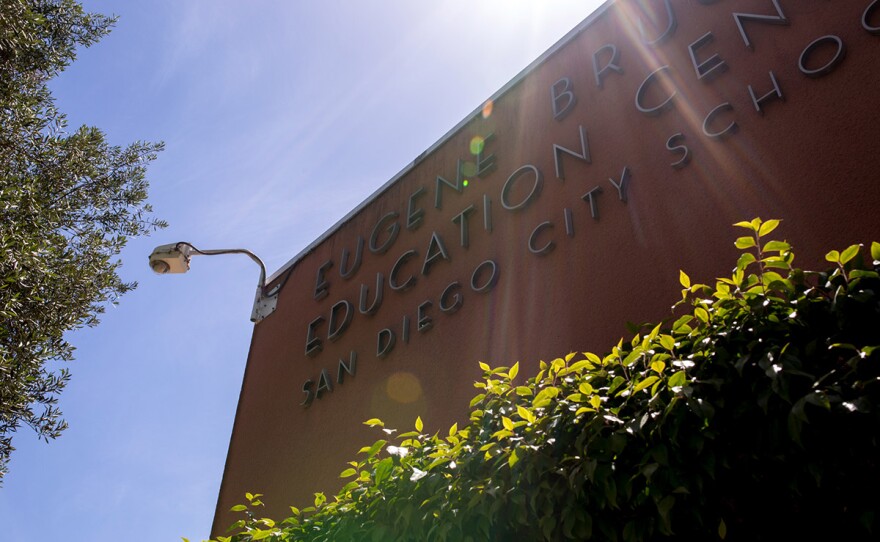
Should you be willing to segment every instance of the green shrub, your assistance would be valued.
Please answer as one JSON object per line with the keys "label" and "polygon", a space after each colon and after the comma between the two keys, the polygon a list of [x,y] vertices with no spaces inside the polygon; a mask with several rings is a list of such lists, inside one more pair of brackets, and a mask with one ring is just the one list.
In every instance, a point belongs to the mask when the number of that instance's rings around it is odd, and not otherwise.
{"label": "green shrub", "polygon": [[[319,493],[313,505],[278,523],[259,517],[260,495],[248,495],[249,504],[235,507],[247,517],[232,527],[241,533],[221,540],[527,541],[546,540],[814,540],[829,534],[836,540],[867,540],[877,533],[880,493],[878,460],[880,369],[877,348],[880,343],[880,244],[872,243],[870,261],[858,245],[827,254],[832,270],[812,273],[791,267],[794,256],[788,243],[763,240],[779,223],[757,219],[737,224],[750,232],[735,243],[743,251],[730,278],[719,279],[714,287],[693,283],[681,272],[682,298],[673,308],[680,317],[664,329],[661,325],[614,347],[607,356],[573,354],[540,365],[540,373],[518,385],[518,365],[492,369],[486,364],[468,426],[453,425],[446,434],[425,435],[420,418],[412,431],[367,446],[340,476],[352,480],[329,502]],[[373,419],[365,423],[381,427],[383,422]]]}

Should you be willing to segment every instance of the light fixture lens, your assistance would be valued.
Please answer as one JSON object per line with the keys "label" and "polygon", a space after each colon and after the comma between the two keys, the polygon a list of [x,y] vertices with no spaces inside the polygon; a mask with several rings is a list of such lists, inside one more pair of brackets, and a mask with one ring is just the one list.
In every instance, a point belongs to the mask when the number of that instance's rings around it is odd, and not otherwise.
{"label": "light fixture lens", "polygon": [[164,274],[170,272],[170,265],[166,261],[162,260],[151,260],[150,264],[153,271],[159,274]]}

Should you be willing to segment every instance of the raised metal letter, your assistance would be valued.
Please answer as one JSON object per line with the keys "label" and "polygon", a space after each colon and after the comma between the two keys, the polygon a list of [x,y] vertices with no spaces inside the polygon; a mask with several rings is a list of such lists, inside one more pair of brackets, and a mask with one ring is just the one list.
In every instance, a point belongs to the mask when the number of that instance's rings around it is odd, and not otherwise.
{"label": "raised metal letter", "polygon": [[648,75],[638,88],[635,99],[635,104],[638,111],[650,116],[655,116],[670,108],[674,105],[672,100],[677,94],[677,90],[672,90],[671,94],[659,105],[652,107],[645,106],[643,103],[647,89],[652,81],[661,73],[669,70],[669,65],[664,65]]}
{"label": "raised metal letter", "polygon": [[672,152],[678,152],[682,153],[682,157],[677,161],[670,164],[674,169],[680,169],[686,166],[690,160],[690,152],[688,147],[684,145],[676,145],[678,140],[684,140],[685,136],[681,133],[676,133],[669,138],[666,143],[666,149]]}
{"label": "raised metal letter", "polygon": [[[477,293],[485,293],[491,290],[496,285],[498,278],[498,271],[497,264],[491,260],[485,260],[477,266],[472,274],[470,285],[473,291]],[[484,268],[490,269],[490,274],[488,280],[481,286],[477,286],[477,281],[482,273]]]}
{"label": "raised metal letter", "polygon": [[720,74],[728,68],[726,64],[717,53],[700,63],[696,57],[696,50],[705,45],[710,44],[714,39],[712,32],[708,32],[688,46],[688,51],[698,79],[708,82],[711,78]]}
{"label": "raised metal letter", "polygon": [[[350,324],[353,316],[353,306],[348,300],[341,300],[333,305],[330,312],[330,317],[328,327],[328,332],[327,339],[331,341],[337,341],[346,330]],[[344,309],[345,312],[341,319],[339,319],[339,311]]]}
{"label": "raised metal letter", "polygon": [[314,300],[320,300],[327,296],[329,292],[329,283],[326,279],[325,272],[333,266],[332,260],[327,260],[317,269],[316,283],[314,291]]}
{"label": "raised metal letter", "polygon": [[603,189],[599,186],[597,186],[582,196],[582,199],[589,202],[591,213],[591,217],[597,221],[599,217],[598,205],[597,200],[597,196],[603,192]]}
{"label": "raised metal letter", "polygon": [[531,253],[538,255],[546,255],[555,248],[555,242],[552,240],[548,241],[543,247],[537,248],[534,242],[540,231],[549,228],[553,229],[553,223],[546,221],[537,226],[532,232],[528,241],[528,248]]}
{"label": "raised metal letter", "polygon": [[417,317],[416,321],[417,325],[417,329],[420,333],[424,333],[433,327],[433,321],[431,317],[426,314],[427,309],[431,307],[433,304],[430,300],[426,300],[417,307]]}
{"label": "raised metal letter", "polygon": [[416,277],[411,275],[403,284],[398,284],[396,277],[402,264],[408,259],[417,255],[417,253],[414,249],[410,249],[402,254],[395,263],[391,270],[388,281],[391,288],[396,291],[404,291],[413,286],[416,282]]}
{"label": "raised metal letter", "polygon": [[491,204],[491,200],[488,195],[484,194],[483,197],[483,217],[484,229],[488,232],[492,233],[492,225]]}
{"label": "raised metal letter", "polygon": [[[533,199],[539,195],[542,187],[542,177],[540,172],[534,165],[523,165],[511,174],[503,186],[501,193],[501,202],[504,209],[514,211],[524,209]],[[531,171],[534,176],[534,180],[532,188],[528,195],[519,203],[514,205],[509,202],[509,192],[515,180],[522,176],[526,171]]]}
{"label": "raised metal letter", "polygon": [[715,117],[715,116],[724,111],[732,111],[733,107],[728,101],[719,105],[709,112],[705,118],[703,123],[702,130],[705,135],[711,138],[718,139],[736,131],[737,127],[737,123],[735,121],[731,121],[724,129],[716,132],[709,132],[709,126]]}
{"label": "raised metal letter", "polygon": [[323,392],[327,391],[332,392],[333,390],[332,381],[326,368],[321,371],[318,382],[318,386],[315,394],[316,398],[320,399]]}
{"label": "raised metal letter", "polygon": [[[395,218],[399,216],[397,212],[392,211],[382,216],[372,230],[369,243],[369,248],[372,253],[379,255],[384,254],[389,249],[396,239],[400,228]],[[380,245],[377,244],[377,239],[382,228],[388,221],[394,221],[387,229],[389,233],[388,239]]]}
{"label": "raised metal letter", "polygon": [[746,46],[751,49],[755,49],[754,48],[746,33],[743,25],[743,21],[753,21],[776,25],[789,25],[789,21],[785,16],[777,0],[771,0],[772,3],[778,16],[739,13],[733,13],[733,17]]}
{"label": "raised metal letter", "polygon": [[368,294],[368,287],[364,284],[361,285],[359,302],[359,310],[361,314],[370,315],[374,315],[382,303],[384,291],[384,276],[379,272],[376,276],[376,294],[373,302],[368,308],[366,305]]}
{"label": "raised metal letter", "polygon": [[453,290],[460,290],[461,286],[458,281],[454,281],[447,286],[443,291],[439,299],[439,307],[442,312],[451,314],[457,311],[463,305],[463,299],[460,293],[456,291],[454,294],[454,300],[451,305],[447,302],[448,297]]}
{"label": "raised metal letter", "polygon": [[377,339],[377,358],[384,358],[393,350],[396,340],[394,332],[388,328],[384,328],[378,332]]}
{"label": "raised metal letter", "polygon": [[760,97],[757,97],[753,88],[750,84],[748,90],[754,106],[757,112],[763,116],[764,112],[761,106],[765,102],[770,100],[777,99],[784,101],[784,97],[774,73],[771,70],[769,73],[771,82],[774,89]]}
{"label": "raised metal letter", "polygon": [[421,273],[428,276],[431,266],[438,259],[443,259],[450,262],[450,258],[441,237],[436,232],[432,232],[432,236],[427,249],[426,254]]}
{"label": "raised metal letter", "polygon": [[[554,83],[550,89],[552,109],[555,120],[561,120],[571,112],[577,102],[576,97],[571,90],[571,80],[567,77],[563,77]],[[560,98],[566,100],[564,105],[560,107]],[[559,90],[560,84],[562,88]]]}
{"label": "raised metal letter", "polygon": [[425,187],[421,187],[411,194],[408,200],[407,215],[407,220],[406,225],[407,229],[412,230],[417,229],[420,225],[423,219],[424,211],[422,208],[415,208],[415,200],[425,192]]}
{"label": "raised metal letter", "polygon": [[313,357],[323,350],[323,346],[321,340],[316,337],[316,327],[325,320],[323,316],[319,316],[309,323],[307,330],[307,339],[305,347],[306,356]]}
{"label": "raised metal letter", "polygon": [[553,144],[553,149],[555,164],[556,175],[559,180],[564,180],[563,164],[561,159],[562,152],[591,164],[591,158],[586,129],[579,124],[580,147],[581,153],[572,150],[557,144]]}
{"label": "raised metal letter", "polygon": [[[617,63],[619,60],[619,51],[614,44],[606,44],[595,52],[593,55],[593,67],[596,84],[600,89],[603,88],[605,77],[610,70],[622,75],[624,71]],[[600,69],[598,66],[600,54],[606,50],[611,50],[611,57],[606,65]]]}
{"label": "raised metal letter", "polygon": [[302,388],[302,392],[306,394],[306,398],[300,405],[306,408],[310,406],[314,399],[314,395],[311,389],[314,383],[311,379],[304,381]]}
{"label": "raised metal letter", "polygon": [[643,43],[647,45],[659,45],[672,36],[677,27],[677,21],[671,5],[670,0],[663,0],[666,8],[668,23],[666,28],[660,36],[653,40],[648,40],[642,19],[640,18],[638,22],[638,27],[641,37]]}
{"label": "raised metal letter", "polygon": [[[828,35],[816,39],[807,46],[803,51],[800,56],[798,64],[800,71],[809,77],[818,78],[828,74],[844,59],[846,51],[844,43],[838,36],[832,35]],[[833,58],[824,65],[816,69],[809,69],[805,66],[809,56],[819,47],[824,43],[830,43],[834,44],[837,50]]]}
{"label": "raised metal letter", "polygon": [[350,255],[347,248],[343,248],[341,258],[339,270],[340,276],[344,279],[349,279],[356,273],[361,265],[364,241],[363,236],[358,236],[357,247],[356,246],[355,260],[350,269],[347,269]]}
{"label": "raised metal letter", "polygon": [[865,10],[862,17],[862,25],[865,30],[870,33],[876,35],[880,35],[880,26],[871,26],[868,20],[872,17],[872,13],[876,8],[880,7],[880,0],[874,0]]}
{"label": "raised metal letter", "polygon": [[615,182],[615,180],[609,177],[609,182],[617,189],[620,201],[627,203],[627,195],[628,183],[630,175],[628,168],[625,166],[621,174],[619,183]]}
{"label": "raised metal letter", "polygon": [[435,200],[434,206],[438,209],[442,209],[442,189],[443,185],[450,187],[460,194],[463,189],[462,176],[457,174],[456,182],[453,183],[438,175],[436,179]]}
{"label": "raised metal letter", "polygon": [[452,222],[460,225],[460,246],[467,248],[469,245],[469,230],[468,215],[475,210],[474,205],[470,205],[453,218],[452,217]]}
{"label": "raised metal letter", "polygon": [[337,383],[341,385],[344,381],[344,374],[348,373],[351,377],[355,377],[357,356],[356,352],[353,349],[350,353],[350,359],[348,365],[346,365],[345,360],[341,358],[337,361],[339,361],[337,373]]}

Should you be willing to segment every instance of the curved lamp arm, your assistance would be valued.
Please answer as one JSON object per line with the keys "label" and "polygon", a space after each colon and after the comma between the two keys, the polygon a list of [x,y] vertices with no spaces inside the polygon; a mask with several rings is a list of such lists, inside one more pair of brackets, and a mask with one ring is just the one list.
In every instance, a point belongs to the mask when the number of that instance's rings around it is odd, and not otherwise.
{"label": "curved lamp arm", "polygon": [[202,250],[197,248],[189,242],[179,242],[156,247],[149,257],[149,263],[154,272],[159,274],[176,273],[184,273],[189,270],[191,255],[204,255],[245,254],[260,266],[260,275],[251,317],[252,322],[258,322],[273,312],[276,308],[278,291],[281,288],[275,288],[271,294],[266,294],[266,270],[263,261],[248,249],[224,249]]}

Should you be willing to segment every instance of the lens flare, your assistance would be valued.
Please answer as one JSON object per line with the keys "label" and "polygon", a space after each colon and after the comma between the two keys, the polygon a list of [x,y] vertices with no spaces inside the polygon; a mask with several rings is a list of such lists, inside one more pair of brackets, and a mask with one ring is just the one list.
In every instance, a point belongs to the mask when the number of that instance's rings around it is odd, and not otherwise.
{"label": "lens flare", "polygon": [[412,403],[420,399],[423,393],[421,384],[418,378],[413,374],[406,372],[398,372],[391,375],[386,382],[386,392],[389,398],[399,403]]}
{"label": "lens flare", "polygon": [[485,139],[479,136],[474,136],[470,142],[470,150],[471,154],[476,155],[480,154],[483,150],[485,143]]}
{"label": "lens flare", "polygon": [[482,110],[482,117],[485,119],[491,116],[493,110],[494,104],[493,100],[489,99],[484,104]]}
{"label": "lens flare", "polygon": [[460,170],[461,174],[465,177],[474,177],[477,173],[477,168],[476,163],[469,161],[463,162],[460,166]]}

